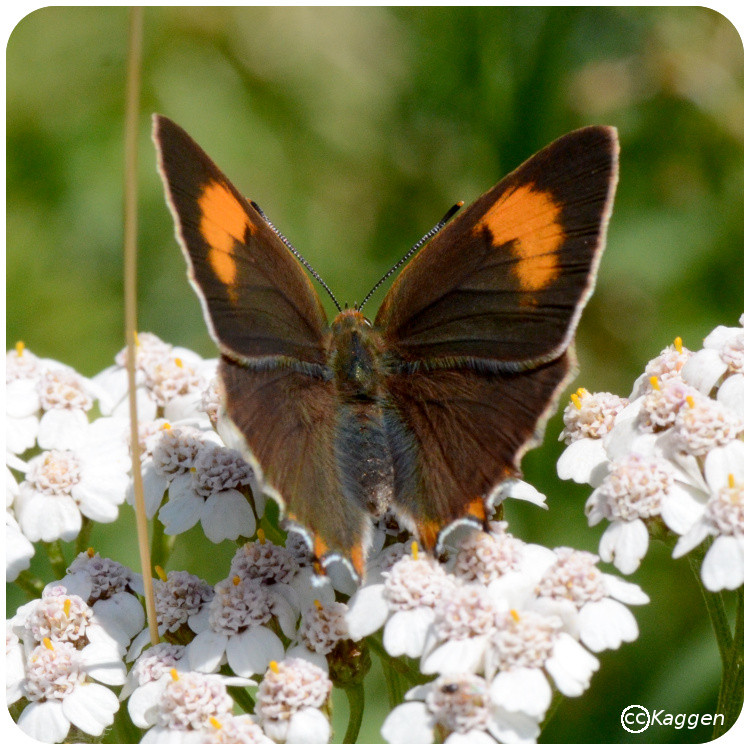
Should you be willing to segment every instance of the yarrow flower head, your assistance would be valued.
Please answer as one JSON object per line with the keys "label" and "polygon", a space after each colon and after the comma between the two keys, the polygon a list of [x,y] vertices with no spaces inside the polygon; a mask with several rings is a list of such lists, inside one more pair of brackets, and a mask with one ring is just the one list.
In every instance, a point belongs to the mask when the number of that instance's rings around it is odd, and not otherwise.
{"label": "yarrow flower head", "polygon": [[154,450],[154,463],[158,472],[171,478],[169,485],[169,500],[159,511],[159,518],[165,526],[165,532],[169,534],[183,533],[200,521],[206,535],[214,544],[229,538],[233,540],[241,536],[250,537],[255,533],[256,521],[250,502],[252,471],[237,451],[224,447],[206,438],[200,431],[189,428],[175,428],[171,430],[165,430],[161,440]]}
{"label": "yarrow flower head", "polygon": [[[179,347],[174,347],[150,333],[139,333],[136,339],[136,396],[139,418],[143,420],[151,420],[160,415],[174,422],[192,418],[209,420],[201,406],[202,393],[209,381],[215,376],[216,360],[204,360],[192,351]],[[115,358],[116,364],[96,376],[94,381],[104,395],[101,400],[102,412],[108,415],[125,416],[127,412],[127,349],[123,349]]]}
{"label": "yarrow flower head", "polygon": [[607,459],[602,439],[612,430],[617,416],[628,405],[628,400],[607,392],[592,393],[581,387],[577,392],[571,395],[571,403],[566,406],[563,416],[565,428],[558,438],[568,446],[560,457],[557,467],[560,478],[568,478],[580,483],[589,482],[596,471]]}
{"label": "yarrow flower head", "polygon": [[638,625],[633,615],[624,603],[632,605],[644,604],[650,601],[638,586],[602,572],[597,568],[598,557],[588,552],[564,547],[554,550],[555,560],[543,573],[536,587],[537,598],[532,605],[536,611],[559,616],[564,623],[566,631],[580,640],[590,650],[595,652],[618,648],[624,642],[634,641],[638,635]]}
{"label": "yarrow flower head", "polygon": [[442,676],[430,683],[414,688],[406,693],[407,701],[394,709],[386,719],[381,731],[386,741],[392,744],[430,744],[435,742],[455,744],[471,744],[533,742],[540,733],[539,723],[535,718],[519,712],[509,712],[493,702],[490,685],[486,679],[479,675],[461,672]]}
{"label": "yarrow flower head", "polygon": [[24,677],[15,679],[20,691],[12,691],[13,700],[23,697],[29,701],[18,719],[19,727],[27,734],[43,742],[63,742],[72,725],[89,734],[99,736],[112,722],[120,703],[114,693],[103,685],[122,685],[125,680],[125,668],[121,658],[124,653],[124,645],[119,639],[120,633],[111,631],[82,599],[59,584],[47,587],[41,599],[32,601],[20,608],[12,620],[13,631],[24,647],[19,656]]}
{"label": "yarrow flower head", "polygon": [[383,573],[384,583],[365,586],[359,589],[349,603],[347,621],[351,639],[356,641],[374,632],[384,625],[383,645],[391,656],[407,655],[416,658],[422,654],[428,629],[435,617],[434,607],[445,593],[455,588],[457,582],[431,557],[413,552],[404,556],[387,571]]}
{"label": "yarrow flower head", "polygon": [[213,587],[198,577],[183,571],[171,571],[165,575],[161,570],[162,577],[154,583],[154,591],[157,620],[160,634],[168,633],[175,634],[185,626],[189,632],[197,632],[202,628],[199,619],[202,613],[208,614],[208,607],[214,595]]}
{"label": "yarrow flower head", "polygon": [[323,670],[304,659],[292,658],[280,662],[272,661],[258,689],[256,711],[265,733],[277,742],[293,744],[297,742],[314,743],[328,743],[331,735],[331,727],[326,713],[322,710],[327,704],[333,685]]}
{"label": "yarrow flower head", "polygon": [[209,616],[205,627],[188,646],[188,657],[191,668],[200,671],[211,672],[218,668],[224,654],[235,674],[245,677],[263,673],[272,660],[280,661],[284,654],[284,647],[277,630],[290,639],[295,635],[296,614],[284,597],[264,586],[257,580],[234,575],[216,584],[213,598],[209,605]]}
{"label": "yarrow flower head", "polygon": [[25,480],[19,485],[19,493],[14,503],[17,521],[29,541],[71,541],[80,531],[83,515],[94,521],[109,523],[117,518],[119,505],[124,501],[128,482],[127,472],[129,467],[123,425],[116,420],[100,419],[88,426],[84,442],[75,450],[53,450],[44,452],[29,461]]}
{"label": "yarrow flower head", "polygon": [[679,378],[682,369],[689,360],[693,353],[682,344],[682,339],[678,337],[673,344],[663,350],[659,356],[649,361],[643,374],[636,380],[630,399],[631,401],[649,391],[653,386],[653,379],[655,377],[660,387],[669,380],[675,378]]}
{"label": "yarrow flower head", "polygon": [[227,691],[227,684],[247,686],[253,684],[251,681],[194,672],[180,672],[174,667],[170,673],[153,682],[152,704],[147,710],[137,713],[147,722],[154,725],[143,737],[142,743],[174,743],[203,742],[203,732],[229,721],[232,715],[233,701]]}

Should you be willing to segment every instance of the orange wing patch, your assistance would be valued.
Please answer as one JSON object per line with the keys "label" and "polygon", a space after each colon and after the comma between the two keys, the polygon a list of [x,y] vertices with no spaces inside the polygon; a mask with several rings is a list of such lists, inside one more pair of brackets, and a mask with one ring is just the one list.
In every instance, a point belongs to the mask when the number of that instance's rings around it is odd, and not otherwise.
{"label": "orange wing patch", "polygon": [[557,254],[565,239],[560,217],[562,206],[555,202],[549,193],[533,189],[533,185],[523,185],[503,194],[484,216],[484,220],[476,226],[475,233],[488,229],[496,246],[512,242],[512,253],[519,259],[514,272],[523,291],[530,292],[543,290],[559,276],[560,271],[557,261]]}
{"label": "orange wing patch", "polygon": [[243,207],[228,188],[218,182],[211,182],[204,188],[198,203],[201,213],[200,232],[209,247],[208,260],[214,272],[221,282],[227,286],[231,294],[237,275],[237,268],[232,253],[235,242],[243,243],[247,229],[252,233],[255,228]]}

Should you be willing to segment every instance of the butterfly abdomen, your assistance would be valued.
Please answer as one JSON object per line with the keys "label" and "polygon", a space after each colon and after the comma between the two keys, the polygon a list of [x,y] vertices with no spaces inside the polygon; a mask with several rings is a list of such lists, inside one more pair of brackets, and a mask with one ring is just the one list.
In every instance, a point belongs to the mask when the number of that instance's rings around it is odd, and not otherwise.
{"label": "butterfly abdomen", "polygon": [[355,310],[345,310],[333,322],[329,365],[334,373],[334,379],[339,407],[336,427],[335,450],[337,471],[345,498],[373,515],[383,514],[391,501],[393,493],[393,463],[383,422],[383,408],[385,397],[383,374],[382,342],[379,335],[362,314]]}

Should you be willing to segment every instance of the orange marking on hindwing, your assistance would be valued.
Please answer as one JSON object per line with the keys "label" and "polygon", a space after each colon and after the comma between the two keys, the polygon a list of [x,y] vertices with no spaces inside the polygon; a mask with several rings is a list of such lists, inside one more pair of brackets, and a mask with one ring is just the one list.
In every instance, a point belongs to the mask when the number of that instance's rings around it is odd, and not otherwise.
{"label": "orange marking on hindwing", "polygon": [[358,545],[351,548],[350,553],[350,557],[353,567],[361,579],[364,575],[364,557],[363,550],[361,545]]}
{"label": "orange marking on hindwing", "polygon": [[558,253],[565,239],[565,233],[561,221],[562,206],[555,201],[550,193],[534,189],[533,185],[527,183],[503,194],[487,212],[474,231],[479,233],[485,228],[491,233],[495,247],[511,242],[511,251],[518,260],[514,270],[522,291],[531,292],[546,289],[559,275]]}
{"label": "orange marking on hindwing", "polygon": [[217,182],[209,182],[198,201],[201,217],[199,230],[209,247],[207,259],[218,279],[227,287],[229,295],[236,300],[235,286],[238,272],[236,262],[232,253],[235,243],[243,243],[247,229],[252,233],[255,228],[242,205],[227,187]]}
{"label": "orange marking on hindwing", "polygon": [[467,515],[473,516],[483,522],[487,519],[487,509],[484,500],[480,497],[476,497],[466,506],[465,513]]}
{"label": "orange marking on hindwing", "polygon": [[423,521],[418,524],[418,532],[424,548],[431,551],[435,549],[442,524],[436,521]]}
{"label": "orange marking on hindwing", "polygon": [[326,544],[321,537],[316,534],[314,537],[313,546],[313,554],[316,559],[319,560],[328,552],[330,548]]}

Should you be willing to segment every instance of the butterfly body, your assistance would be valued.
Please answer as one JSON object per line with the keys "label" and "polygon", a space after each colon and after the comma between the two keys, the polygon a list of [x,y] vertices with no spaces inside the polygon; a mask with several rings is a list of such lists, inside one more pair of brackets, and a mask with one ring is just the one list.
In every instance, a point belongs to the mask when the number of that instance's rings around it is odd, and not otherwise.
{"label": "butterfly body", "polygon": [[569,133],[530,159],[455,218],[411,260],[392,285],[372,324],[358,309],[345,309],[329,325],[321,304],[302,266],[255,205],[246,200],[186,133],[166,118],[155,116],[155,134],[162,175],[191,280],[201,300],[210,331],[222,354],[219,370],[228,435],[241,448],[262,481],[263,489],[281,504],[288,520],[305,532],[320,566],[339,556],[362,575],[373,517],[392,509],[428,549],[436,549],[446,531],[463,522],[483,528],[492,514],[492,496],[506,479],[519,476],[520,456],[540,439],[543,425],[575,368],[572,340],[581,310],[591,292],[611,208],[617,172],[616,131],[598,126]]}

